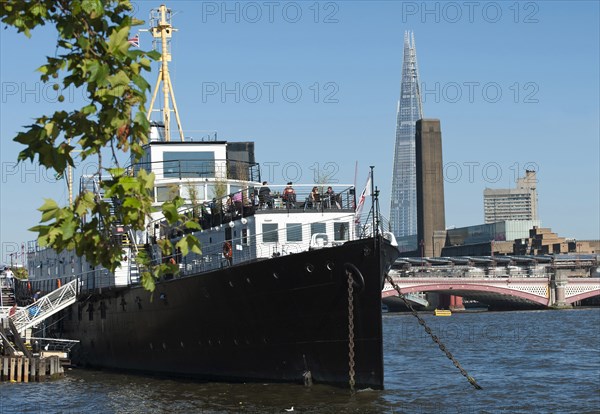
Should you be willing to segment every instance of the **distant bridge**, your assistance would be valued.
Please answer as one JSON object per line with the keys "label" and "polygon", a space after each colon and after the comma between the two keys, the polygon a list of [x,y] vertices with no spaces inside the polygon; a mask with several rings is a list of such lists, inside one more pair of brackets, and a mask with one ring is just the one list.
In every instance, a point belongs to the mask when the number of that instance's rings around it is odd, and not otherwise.
{"label": "distant bridge", "polygon": [[[438,276],[424,277],[400,277],[397,273],[392,275],[393,280],[398,286],[402,294],[407,294],[417,292],[434,292],[457,296],[472,298],[485,303],[487,299],[497,302],[500,301],[521,302],[540,305],[545,307],[558,306],[568,306],[578,301],[591,297],[600,295],[600,278],[584,277],[464,277],[442,277]],[[381,294],[383,298],[399,295],[387,281]]]}

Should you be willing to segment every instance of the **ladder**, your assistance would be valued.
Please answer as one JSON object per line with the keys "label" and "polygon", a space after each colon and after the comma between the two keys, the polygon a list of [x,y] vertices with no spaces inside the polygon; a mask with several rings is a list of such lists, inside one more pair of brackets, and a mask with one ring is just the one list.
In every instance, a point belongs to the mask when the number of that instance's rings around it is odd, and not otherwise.
{"label": "ladder", "polygon": [[29,328],[34,326],[63,309],[65,309],[76,301],[79,279],[77,278],[70,282],[40,298],[40,299],[24,308],[20,308],[15,314],[9,317],[14,323],[17,331],[22,334]]}

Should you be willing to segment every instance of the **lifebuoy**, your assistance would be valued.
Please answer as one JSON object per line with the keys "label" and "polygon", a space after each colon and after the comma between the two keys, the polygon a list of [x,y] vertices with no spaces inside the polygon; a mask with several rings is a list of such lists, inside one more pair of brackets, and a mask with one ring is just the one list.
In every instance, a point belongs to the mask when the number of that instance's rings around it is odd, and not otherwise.
{"label": "lifebuoy", "polygon": [[225,242],[223,245],[223,256],[227,259],[231,259],[232,257],[232,246],[230,242]]}
{"label": "lifebuoy", "polygon": [[57,283],[57,288],[60,288],[61,286],[61,281],[60,279],[56,279]]}
{"label": "lifebuoy", "polygon": [[31,293],[32,289],[31,291],[31,283],[29,282],[27,282],[27,288],[29,293]]}

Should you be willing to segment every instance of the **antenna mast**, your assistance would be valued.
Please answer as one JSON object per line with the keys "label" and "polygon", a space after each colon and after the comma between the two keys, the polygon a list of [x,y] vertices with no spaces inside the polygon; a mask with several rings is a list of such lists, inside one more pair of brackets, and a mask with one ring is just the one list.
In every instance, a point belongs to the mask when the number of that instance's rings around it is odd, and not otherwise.
{"label": "antenna mast", "polygon": [[[177,108],[176,102],[168,68],[168,62],[172,60],[169,51],[169,44],[174,30],[171,24],[172,12],[165,5],[161,5],[158,9],[151,10],[150,17],[151,33],[154,39],[153,42],[155,50],[158,42],[161,42],[161,66],[155,88],[153,93],[147,117],[149,121],[154,108],[154,103],[162,80],[163,102],[163,107],[162,111],[164,130],[164,139],[168,142],[171,138],[170,120],[171,112],[174,112],[180,136],[180,140],[184,142],[184,136]],[[170,109],[169,98],[172,101],[173,109]]]}

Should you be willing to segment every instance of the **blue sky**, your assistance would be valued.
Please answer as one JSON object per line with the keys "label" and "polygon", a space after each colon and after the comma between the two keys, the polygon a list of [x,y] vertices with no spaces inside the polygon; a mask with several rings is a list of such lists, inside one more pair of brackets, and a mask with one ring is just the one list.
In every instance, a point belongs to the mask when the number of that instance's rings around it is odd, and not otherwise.
{"label": "blue sky", "polygon": [[[445,169],[446,225],[457,227],[483,223],[483,189],[513,187],[516,175],[523,175],[525,167],[538,170],[539,213],[543,225],[567,238],[600,239],[600,132],[599,3],[594,1],[496,2],[228,2],[172,1],[167,5],[175,11],[173,25],[179,29],[173,41],[172,80],[185,131],[216,130],[221,140],[255,140],[257,160],[267,167],[262,176],[272,182],[312,183],[315,171],[332,174],[339,183],[353,183],[358,164],[358,185],[362,187],[370,165],[376,165],[376,183],[381,190],[383,214],[388,215],[395,133],[396,106],[399,95],[404,31],[414,30],[426,117],[441,119]],[[54,90],[39,83],[35,69],[44,63],[44,55],[53,55],[56,35],[46,27],[29,40],[9,29],[0,31],[0,134],[0,156],[2,160],[0,230],[3,259],[17,244],[35,238],[27,229],[38,222],[37,208],[47,196],[66,203],[67,191],[64,181],[56,182],[51,174],[32,165],[13,166],[20,147],[11,140],[19,129],[35,116],[60,108]],[[147,21],[149,10],[161,3],[134,2],[136,16]],[[151,48],[150,34],[141,32],[141,48]],[[74,106],[82,101],[74,91],[64,103]]]}

